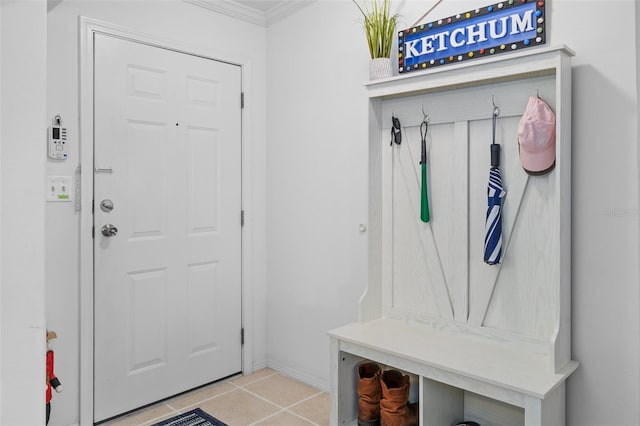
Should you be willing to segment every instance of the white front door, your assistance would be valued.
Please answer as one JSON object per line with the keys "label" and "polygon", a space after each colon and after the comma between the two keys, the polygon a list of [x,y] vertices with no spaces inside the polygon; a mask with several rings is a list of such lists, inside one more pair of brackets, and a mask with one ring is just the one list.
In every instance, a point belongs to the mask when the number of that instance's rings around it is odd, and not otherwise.
{"label": "white front door", "polygon": [[241,371],[241,69],[237,66],[96,33],[95,38],[94,114],[95,144],[94,224],[95,298],[95,393],[94,420],[98,422],[198,386]]}

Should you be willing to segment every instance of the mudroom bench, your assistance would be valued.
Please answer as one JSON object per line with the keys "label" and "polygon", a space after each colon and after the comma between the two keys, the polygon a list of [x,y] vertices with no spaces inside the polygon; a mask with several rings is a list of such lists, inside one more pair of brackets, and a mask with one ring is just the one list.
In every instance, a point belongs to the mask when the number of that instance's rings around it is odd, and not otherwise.
{"label": "mudroom bench", "polygon": [[331,411],[339,413],[333,424],[354,424],[357,416],[357,396],[355,389],[357,382],[357,365],[364,360],[373,360],[385,367],[398,369],[412,376],[412,387],[419,390],[411,402],[419,402],[421,425],[448,426],[463,420],[477,420],[482,425],[508,425],[543,426],[564,424],[565,381],[578,365],[575,361],[568,362],[559,372],[552,372],[550,357],[497,338],[493,339],[463,331],[448,331],[419,324],[411,324],[404,320],[384,318],[363,323],[356,323],[331,331],[331,342],[333,379],[337,384],[337,396]]}
{"label": "mudroom bench", "polygon": [[[411,402],[418,402],[420,426],[450,426],[464,420],[477,422],[482,426],[561,426],[565,424],[566,381],[579,365],[571,357],[571,161],[571,57],[575,54],[565,46],[536,48],[370,82],[366,85],[369,101],[369,266],[368,287],[360,301],[358,321],[330,331],[331,425],[356,425],[358,416],[357,365],[364,360],[376,361],[384,369],[395,368],[411,376]],[[518,155],[517,127],[530,97],[538,97],[547,102],[556,115],[556,168],[541,177],[524,173]],[[502,209],[503,259],[497,266],[483,263],[483,250],[494,104],[499,108],[495,138],[501,146],[501,170],[507,193]],[[428,142],[430,222],[420,221],[420,123],[428,118]],[[393,116],[401,121],[402,143],[389,144]]]}

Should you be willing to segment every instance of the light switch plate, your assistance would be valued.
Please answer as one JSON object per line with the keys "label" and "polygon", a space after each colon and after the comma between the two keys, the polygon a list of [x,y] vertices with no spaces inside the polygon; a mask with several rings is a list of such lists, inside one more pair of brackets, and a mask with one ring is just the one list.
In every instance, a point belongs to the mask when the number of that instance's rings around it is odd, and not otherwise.
{"label": "light switch plate", "polygon": [[47,181],[47,201],[52,202],[68,202],[72,201],[73,192],[72,183],[72,176],[48,176]]}

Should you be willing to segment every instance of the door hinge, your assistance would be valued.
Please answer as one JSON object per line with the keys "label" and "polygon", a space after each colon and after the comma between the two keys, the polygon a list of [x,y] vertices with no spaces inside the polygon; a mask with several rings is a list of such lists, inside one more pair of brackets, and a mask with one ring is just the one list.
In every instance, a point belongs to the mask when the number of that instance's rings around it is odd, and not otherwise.
{"label": "door hinge", "polygon": [[243,109],[245,105],[245,99],[244,92],[241,92],[241,109]]}
{"label": "door hinge", "polygon": [[243,345],[245,341],[244,332],[244,328],[241,328],[241,345]]}
{"label": "door hinge", "polygon": [[95,226],[92,226],[92,239],[95,239]]}
{"label": "door hinge", "polygon": [[241,210],[240,219],[241,217],[241,226],[244,226],[245,222],[245,214],[244,210]]}

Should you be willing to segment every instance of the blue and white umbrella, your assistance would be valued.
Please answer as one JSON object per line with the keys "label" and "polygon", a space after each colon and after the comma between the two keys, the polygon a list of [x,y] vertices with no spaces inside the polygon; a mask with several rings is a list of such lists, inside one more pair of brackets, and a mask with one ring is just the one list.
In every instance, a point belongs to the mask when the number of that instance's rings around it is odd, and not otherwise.
{"label": "blue and white umbrella", "polygon": [[502,256],[502,216],[501,212],[502,204],[502,200],[506,194],[506,192],[503,187],[501,173],[499,167],[491,167],[489,176],[488,191],[488,205],[486,219],[484,253],[484,262],[490,265],[500,264]]}
{"label": "blue and white umbrella", "polygon": [[503,185],[501,173],[499,168],[500,162],[500,145],[495,142],[496,136],[496,124],[499,113],[499,108],[494,105],[493,116],[493,140],[490,148],[491,156],[491,166],[490,170],[487,194],[488,198],[488,205],[486,217],[484,255],[484,262],[490,265],[500,264],[502,256],[502,216],[501,211],[503,198],[507,195]]}

